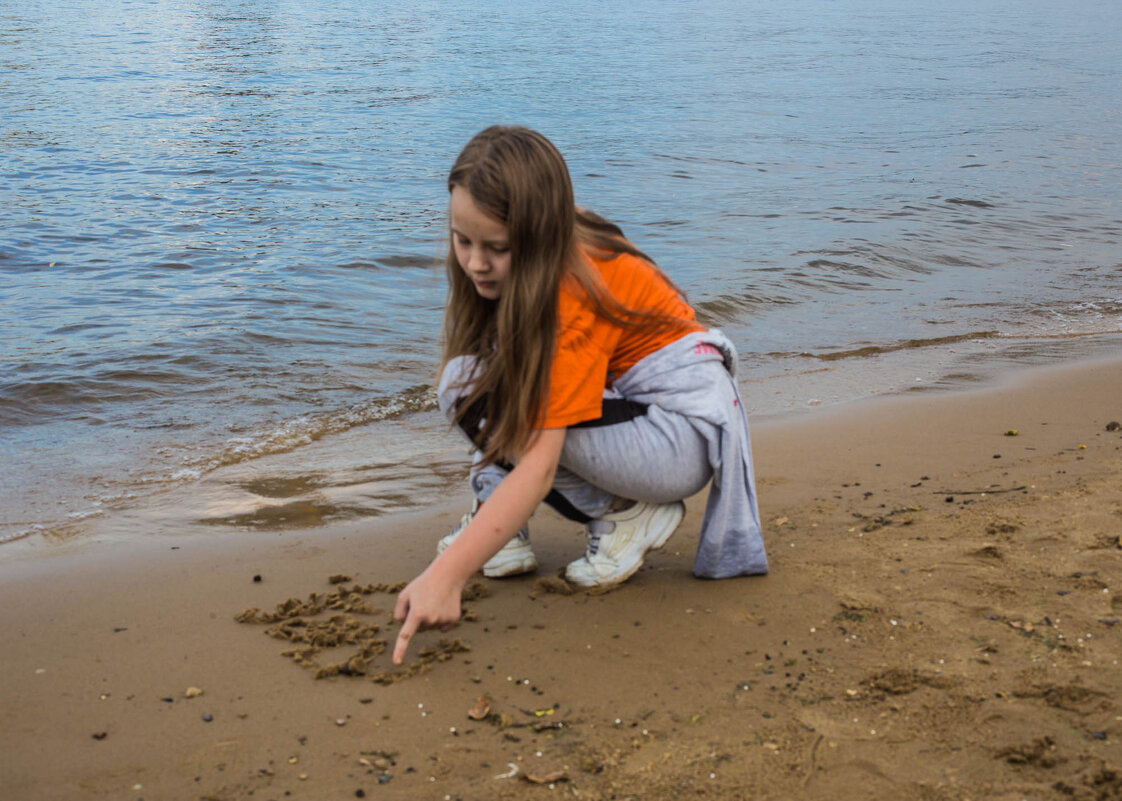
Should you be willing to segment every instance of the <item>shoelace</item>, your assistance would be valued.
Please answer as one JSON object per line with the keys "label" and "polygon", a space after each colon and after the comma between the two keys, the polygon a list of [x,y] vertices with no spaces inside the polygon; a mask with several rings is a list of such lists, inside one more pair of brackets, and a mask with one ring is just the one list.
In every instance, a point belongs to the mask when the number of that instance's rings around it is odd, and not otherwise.
{"label": "shoelace", "polygon": [[587,550],[589,556],[593,556],[597,554],[601,538],[604,534],[610,534],[615,531],[616,526],[614,522],[601,520],[594,520],[587,524],[588,542]]}

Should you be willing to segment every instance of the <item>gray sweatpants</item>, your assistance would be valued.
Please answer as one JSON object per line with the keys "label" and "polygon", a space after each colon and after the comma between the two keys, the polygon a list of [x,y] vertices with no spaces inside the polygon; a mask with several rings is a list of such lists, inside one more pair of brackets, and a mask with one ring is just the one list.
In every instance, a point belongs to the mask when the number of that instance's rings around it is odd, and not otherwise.
{"label": "gray sweatpants", "polygon": [[[565,517],[584,523],[603,516],[617,497],[654,503],[666,503],[681,500],[701,490],[712,477],[707,438],[697,427],[709,424],[651,405],[633,404],[610,388],[604,390],[604,417],[568,428],[552,490],[545,501]],[[467,394],[464,383],[470,379],[475,357],[463,356],[450,360],[440,380],[438,395],[441,411],[450,419],[459,399]],[[470,474],[471,489],[481,502],[487,499],[509,471],[509,467],[496,464],[481,466],[477,451]],[[715,380],[729,380],[720,361],[711,363]]]}

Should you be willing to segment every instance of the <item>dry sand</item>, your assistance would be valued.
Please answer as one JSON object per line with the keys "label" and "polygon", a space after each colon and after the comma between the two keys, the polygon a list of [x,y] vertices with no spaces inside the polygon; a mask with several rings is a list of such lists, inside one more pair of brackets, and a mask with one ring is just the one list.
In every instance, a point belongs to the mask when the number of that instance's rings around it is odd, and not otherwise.
{"label": "dry sand", "polygon": [[1107,425],[1122,418],[1122,362],[1031,373],[1009,386],[977,393],[907,396],[755,427],[755,456],[772,569],[770,576],[706,583],[688,575],[702,503],[693,500],[684,526],[628,585],[607,594],[568,593],[550,577],[581,548],[574,526],[543,512],[531,526],[544,567],[538,577],[478,582],[466,621],[452,632],[419,635],[407,674],[393,673],[382,643],[393,638],[391,585],[418,573],[467,500],[423,514],[318,530],[77,543],[61,547],[31,542],[0,547],[0,599],[5,643],[0,694],[0,797],[7,799],[480,799],[489,798],[1004,799],[1122,799],[1122,432]]}

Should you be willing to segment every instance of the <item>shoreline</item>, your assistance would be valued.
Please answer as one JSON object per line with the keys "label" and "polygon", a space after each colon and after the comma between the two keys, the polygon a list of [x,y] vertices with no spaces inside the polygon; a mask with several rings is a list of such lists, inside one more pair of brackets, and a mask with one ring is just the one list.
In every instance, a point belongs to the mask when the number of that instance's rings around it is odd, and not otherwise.
{"label": "shoreline", "polygon": [[[715,798],[1021,798],[1062,791],[1075,799],[1122,795],[1121,625],[1122,431],[1105,430],[1122,415],[1122,360],[1014,372],[992,388],[876,398],[753,424],[754,460],[772,572],[767,576],[706,583],[689,577],[702,503],[689,500],[685,524],[630,582],[610,593],[563,595],[548,579],[582,547],[573,525],[541,511],[531,525],[542,569],[532,578],[480,582],[479,596],[466,602],[476,617],[448,634],[419,634],[410,657],[416,674],[383,685],[372,679],[389,669],[389,653],[372,656],[365,675],[323,677],[280,652],[308,646],[265,636],[266,624],[235,622],[239,612],[359,586],[352,608],[304,615],[305,623],[346,615],[392,641],[392,594],[376,587],[408,580],[426,565],[436,540],[462,513],[463,499],[445,499],[435,508],[313,529],[102,542],[96,536],[50,549],[19,542],[0,547],[0,598],[12,647],[4,666],[0,776],[12,798],[520,798],[533,793],[592,798],[697,794]],[[356,650],[351,646],[304,654],[301,661],[328,668]],[[466,714],[484,693],[491,697],[492,716],[476,722]],[[512,763],[524,775],[552,779],[537,787],[507,774]],[[342,617],[323,631],[341,636]]]}
{"label": "shoreline", "polygon": [[[247,529],[278,529],[337,523],[340,519],[376,518],[426,506],[458,491],[465,469],[462,450],[437,412],[428,409],[427,392],[414,387],[405,397],[375,400],[357,410],[345,406],[282,420],[219,442],[150,442],[140,454],[118,453],[109,460],[129,467],[126,474],[97,462],[102,449],[57,430],[26,476],[19,457],[1,496],[9,501],[5,523],[0,523],[0,551],[18,541],[78,539],[124,521],[136,521],[137,534],[155,528],[190,530],[203,522],[212,531],[238,532]],[[739,382],[753,425],[812,416],[857,404],[914,393],[971,392],[1001,383],[1009,376],[1075,360],[1090,361],[1118,352],[1122,336],[1100,332],[1055,338],[962,340],[918,349],[905,345],[874,355],[824,361],[789,353],[784,367],[740,364]],[[406,410],[403,416],[365,423],[374,408]],[[53,487],[49,492],[34,492],[44,484]],[[60,472],[47,464],[58,460]]]}

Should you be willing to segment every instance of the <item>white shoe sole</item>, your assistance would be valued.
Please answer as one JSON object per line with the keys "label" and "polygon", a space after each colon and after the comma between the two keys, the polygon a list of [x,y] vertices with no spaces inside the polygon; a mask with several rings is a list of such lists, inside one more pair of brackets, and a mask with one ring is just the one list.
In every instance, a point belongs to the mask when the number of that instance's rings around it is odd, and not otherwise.
{"label": "white shoe sole", "polygon": [[[516,544],[517,538],[509,543],[482,566],[481,571],[486,578],[501,578],[521,575],[535,571],[540,566],[527,540],[523,540],[520,544]],[[457,531],[440,539],[437,548],[437,554],[442,553],[455,539],[459,532]]]}
{"label": "white shoe sole", "polygon": [[492,578],[500,578],[516,576],[534,572],[539,566],[538,561],[533,553],[523,554],[512,554],[506,555],[501,551],[483,566],[482,572],[485,577]]}
{"label": "white shoe sole", "polygon": [[642,551],[638,551],[625,562],[620,564],[617,571],[609,576],[588,578],[569,572],[583,561],[587,561],[587,556],[571,564],[566,569],[566,578],[569,582],[581,587],[601,587],[612,586],[624,582],[636,573],[642,565],[647,554],[661,549],[677,529],[684,518],[685,510],[684,503],[662,505],[652,516],[648,531],[649,538],[648,544]]}

